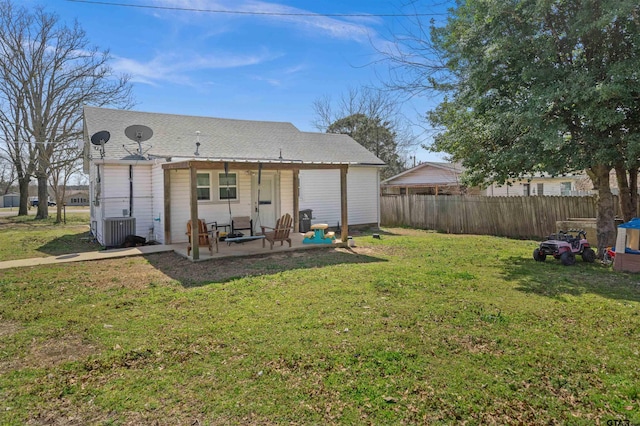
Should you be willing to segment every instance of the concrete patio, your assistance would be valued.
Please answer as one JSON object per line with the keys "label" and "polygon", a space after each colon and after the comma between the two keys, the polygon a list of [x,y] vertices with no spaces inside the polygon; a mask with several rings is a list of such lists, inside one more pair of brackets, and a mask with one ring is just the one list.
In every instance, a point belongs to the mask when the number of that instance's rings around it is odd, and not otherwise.
{"label": "concrete patio", "polygon": [[[265,247],[263,247],[263,239],[252,240],[239,243],[235,242],[228,243],[224,241],[218,242],[218,252],[215,251],[215,244],[213,247],[213,257],[206,246],[199,247],[199,259],[196,261],[203,261],[228,257],[237,257],[257,255],[266,255],[274,253],[310,249],[324,247],[345,247],[347,243],[341,243],[338,239],[333,245],[311,244],[303,244],[304,234],[298,233],[293,233],[290,235],[292,243],[290,248],[286,242],[282,245],[275,243],[272,250],[268,241],[265,241]],[[182,244],[174,244],[171,246],[176,253],[191,260],[193,256],[193,250],[191,256],[187,256],[187,243]]]}
{"label": "concrete patio", "polygon": [[[50,264],[109,259],[122,257],[137,256],[163,252],[173,251],[179,255],[191,260],[193,256],[187,256],[187,243],[167,245],[150,245],[137,247],[113,249],[69,254],[26,259],[22,259],[0,262],[0,270],[18,267],[25,267]],[[223,241],[218,243],[218,253],[214,252],[212,257],[207,247],[200,247],[198,262],[229,257],[237,257],[269,254],[326,247],[346,247],[346,243],[337,242],[332,245],[308,244],[303,243],[303,234],[293,232],[291,236],[292,244],[290,248],[286,242],[282,246],[278,243],[274,244],[272,251],[269,246],[267,241],[263,249],[261,239],[249,241],[242,243],[227,243]]]}

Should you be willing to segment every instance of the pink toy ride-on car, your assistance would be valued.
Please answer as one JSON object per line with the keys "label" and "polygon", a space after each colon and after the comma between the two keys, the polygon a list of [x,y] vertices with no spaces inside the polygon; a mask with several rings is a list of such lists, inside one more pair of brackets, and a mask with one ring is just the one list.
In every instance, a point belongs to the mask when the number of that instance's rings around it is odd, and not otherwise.
{"label": "pink toy ride-on car", "polygon": [[[537,261],[544,262],[549,254],[560,261],[565,266],[573,265],[576,260],[576,255],[580,255],[583,261],[591,263],[595,261],[596,257],[596,253],[590,246],[586,238],[586,234],[584,230],[569,230],[568,232],[560,231],[556,234],[549,235],[546,241],[541,242],[538,248],[533,251],[533,258]],[[572,232],[577,234],[573,235]]]}

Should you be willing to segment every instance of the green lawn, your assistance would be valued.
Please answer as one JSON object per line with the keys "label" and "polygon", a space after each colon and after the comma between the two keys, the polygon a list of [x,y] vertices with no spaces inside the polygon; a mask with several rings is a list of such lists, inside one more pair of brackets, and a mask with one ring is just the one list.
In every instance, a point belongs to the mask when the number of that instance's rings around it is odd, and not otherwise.
{"label": "green lawn", "polygon": [[20,217],[16,216],[0,217],[0,261],[60,255],[64,254],[100,250],[100,245],[91,242],[89,230],[89,213],[75,213],[71,209],[66,215],[66,223],[55,223],[55,212],[51,207],[49,219],[36,221],[33,215]]}
{"label": "green lawn", "polygon": [[616,273],[601,265],[581,263],[566,268],[553,260],[538,264],[530,256],[536,242],[477,236],[458,236],[388,228],[380,240],[367,236],[357,237],[355,251],[323,249],[253,258],[191,263],[172,254],[0,271],[0,424],[352,424],[457,424],[604,424],[613,419],[640,423],[640,276]]}

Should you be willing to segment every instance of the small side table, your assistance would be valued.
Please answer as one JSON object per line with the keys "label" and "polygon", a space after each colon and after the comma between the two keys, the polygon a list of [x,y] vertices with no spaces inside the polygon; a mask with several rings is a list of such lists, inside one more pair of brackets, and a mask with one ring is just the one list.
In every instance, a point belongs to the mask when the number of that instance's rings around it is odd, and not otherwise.
{"label": "small side table", "polygon": [[216,225],[216,229],[221,229],[221,228],[227,233],[230,231],[231,225],[229,224],[219,223]]}
{"label": "small side table", "polygon": [[211,222],[207,223],[207,225],[211,226],[211,230],[218,230],[222,229],[226,232],[228,233],[229,230],[231,225],[229,224],[219,223],[216,221]]}

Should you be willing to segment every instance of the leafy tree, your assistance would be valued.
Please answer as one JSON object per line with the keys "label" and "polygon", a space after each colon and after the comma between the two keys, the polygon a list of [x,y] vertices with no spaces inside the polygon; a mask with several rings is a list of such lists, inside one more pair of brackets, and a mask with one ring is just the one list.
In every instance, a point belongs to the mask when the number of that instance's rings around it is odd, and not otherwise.
{"label": "leafy tree", "polygon": [[373,153],[387,164],[381,174],[382,180],[399,173],[404,170],[403,162],[400,158],[397,151],[397,144],[395,141],[395,134],[390,128],[389,123],[383,122],[378,118],[372,118],[362,114],[354,114],[338,120],[331,124],[327,129],[327,133],[332,133],[347,134],[368,150]]}
{"label": "leafy tree", "polygon": [[381,174],[383,180],[405,170],[406,154],[408,150],[417,144],[416,140],[407,121],[400,112],[400,103],[388,93],[367,88],[350,90],[339,99],[337,107],[333,105],[331,99],[327,97],[316,100],[313,105],[317,118],[314,124],[319,130],[331,133],[347,134],[382,160],[387,164]]}
{"label": "leafy tree", "polygon": [[598,193],[598,234],[600,254],[605,244],[615,239],[613,199],[609,182],[609,172],[617,165],[624,171],[637,170],[639,148],[640,98],[640,4],[630,0],[512,0],[507,2],[495,0],[466,0],[451,11],[446,26],[431,29],[431,44],[448,69],[447,78],[437,79],[441,69],[429,69],[424,75],[424,85],[445,93],[444,101],[428,115],[431,123],[443,129],[436,138],[433,149],[450,153],[454,161],[461,161],[469,171],[468,178],[472,184],[501,183],[537,172],[547,172],[554,175],[586,169]]}
{"label": "leafy tree", "polygon": [[128,107],[131,103],[131,87],[126,76],[115,76],[108,64],[110,57],[108,51],[102,52],[90,46],[85,34],[77,22],[69,27],[60,22],[57,15],[48,13],[41,6],[31,11],[23,7],[16,7],[11,0],[0,0],[0,118],[6,150],[16,166],[21,194],[21,203],[19,214],[26,214],[28,197],[26,193],[29,181],[33,175],[37,180],[39,202],[36,218],[46,218],[48,214],[48,177],[55,165],[51,162],[57,147],[81,138],[82,132],[82,107],[86,104],[101,106],[109,105]]}

